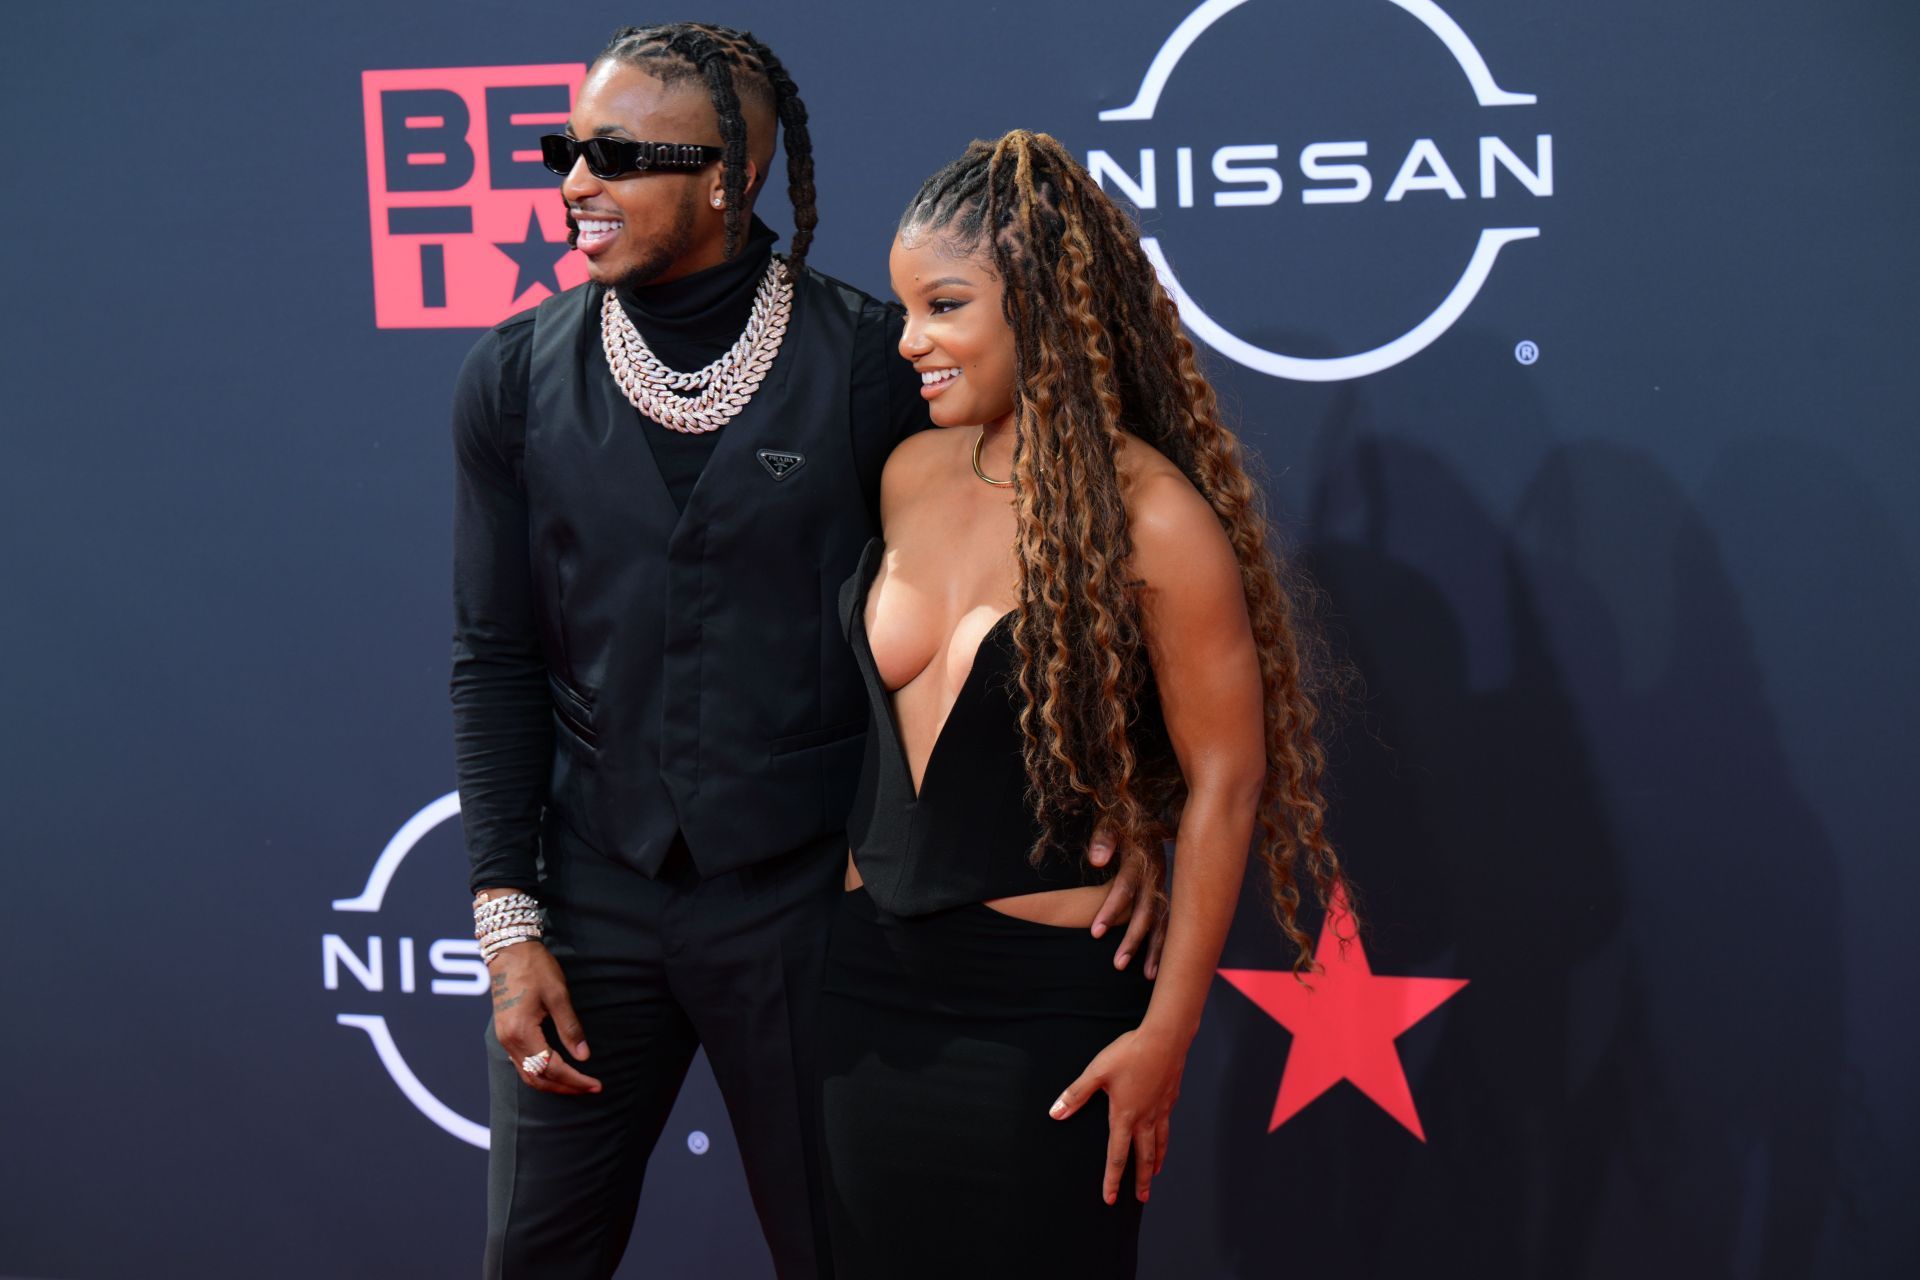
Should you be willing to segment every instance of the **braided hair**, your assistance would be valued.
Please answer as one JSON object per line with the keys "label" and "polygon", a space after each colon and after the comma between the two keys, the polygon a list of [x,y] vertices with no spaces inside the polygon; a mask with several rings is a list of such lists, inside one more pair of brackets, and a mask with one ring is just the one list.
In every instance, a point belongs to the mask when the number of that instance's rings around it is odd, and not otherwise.
{"label": "braided hair", "polygon": [[1325,828],[1324,751],[1316,736],[1321,692],[1339,678],[1302,611],[1313,594],[1269,538],[1262,502],[1170,298],[1139,243],[1139,230],[1064,147],[1050,136],[1017,130],[994,142],[979,141],[925,182],[900,219],[902,236],[939,235],[954,253],[986,256],[1001,279],[1016,359],[1014,485],[1020,596],[1014,629],[1028,798],[1042,831],[1031,856],[1046,856],[1065,817],[1090,812],[1129,849],[1145,855],[1155,893],[1165,879],[1163,846],[1188,798],[1177,762],[1135,752],[1128,730],[1147,681],[1138,582],[1129,569],[1133,547],[1116,458],[1130,432],[1177,466],[1213,509],[1239,564],[1261,674],[1267,764],[1258,811],[1257,851],[1268,872],[1272,912],[1297,950],[1296,971],[1312,966],[1312,941],[1296,921],[1302,869],[1323,907],[1342,903],[1355,929],[1359,919]]}
{"label": "braided hair", "polygon": [[747,124],[739,102],[741,93],[772,106],[783,135],[795,229],[788,256],[789,270],[797,273],[804,265],[817,223],[813,162],[807,110],[790,75],[769,48],[749,33],[709,24],[679,23],[619,29],[595,59],[596,63],[611,58],[644,71],[668,85],[698,77],[706,87],[719,122],[723,149],[725,257],[732,258],[744,240],[750,211],[746,200]]}

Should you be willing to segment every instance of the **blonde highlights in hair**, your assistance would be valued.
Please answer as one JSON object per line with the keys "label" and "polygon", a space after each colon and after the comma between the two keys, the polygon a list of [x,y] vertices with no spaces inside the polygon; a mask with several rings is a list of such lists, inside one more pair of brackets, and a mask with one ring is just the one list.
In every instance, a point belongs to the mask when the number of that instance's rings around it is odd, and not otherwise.
{"label": "blonde highlights in hair", "polygon": [[1141,758],[1128,731],[1148,680],[1137,581],[1130,576],[1132,545],[1117,458],[1129,431],[1175,464],[1213,508],[1238,561],[1262,679],[1267,765],[1258,811],[1257,852],[1269,875],[1272,912],[1297,949],[1296,970],[1310,967],[1312,943],[1297,921],[1303,880],[1323,905],[1333,902],[1342,869],[1325,831],[1324,751],[1316,736],[1319,650],[1295,603],[1303,591],[1270,536],[1262,503],[1170,299],[1140,245],[1137,227],[1051,136],[1014,130],[996,142],[978,142],[927,181],[901,218],[901,230],[939,233],[958,250],[987,253],[1000,276],[1016,354],[1015,494],[1020,602],[1013,630],[1023,707],[1020,722],[1031,804],[1042,829],[1033,857],[1055,848],[1064,822],[1090,813],[1147,864],[1155,893],[1164,880],[1163,844],[1177,824],[1188,792],[1174,760]]}

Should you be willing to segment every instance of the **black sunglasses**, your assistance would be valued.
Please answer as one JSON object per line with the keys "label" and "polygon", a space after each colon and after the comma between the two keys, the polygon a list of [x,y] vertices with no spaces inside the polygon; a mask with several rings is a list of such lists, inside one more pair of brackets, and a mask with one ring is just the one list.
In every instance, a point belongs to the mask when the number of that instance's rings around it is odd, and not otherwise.
{"label": "black sunglasses", "polygon": [[561,134],[548,134],[540,138],[543,163],[551,171],[562,176],[570,173],[578,157],[584,155],[590,173],[603,180],[615,179],[634,172],[665,171],[692,172],[725,155],[723,148],[715,146],[637,141],[601,136],[582,140]]}

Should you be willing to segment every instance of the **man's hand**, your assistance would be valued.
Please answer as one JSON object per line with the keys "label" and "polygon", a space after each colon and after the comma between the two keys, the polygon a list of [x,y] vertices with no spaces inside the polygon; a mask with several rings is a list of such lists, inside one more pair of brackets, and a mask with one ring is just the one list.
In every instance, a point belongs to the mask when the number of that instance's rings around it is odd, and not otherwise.
{"label": "man's hand", "polygon": [[[1113,924],[1125,921],[1127,926],[1114,960],[1116,969],[1124,969],[1138,952],[1143,938],[1148,942],[1143,971],[1148,980],[1156,978],[1166,933],[1164,915],[1150,906],[1135,911],[1145,867],[1144,858],[1126,856],[1110,886],[1110,890],[1091,926],[1092,937],[1101,938]],[[1114,855],[1115,843],[1110,833],[1103,829],[1096,832],[1087,854],[1088,861],[1096,867],[1105,867]]]}
{"label": "man's hand", "polygon": [[533,1075],[520,1066],[523,1060],[550,1048],[541,1026],[550,1017],[561,1040],[576,1061],[585,1061],[590,1055],[584,1031],[572,1007],[562,971],[550,952],[536,940],[508,947],[497,954],[489,966],[496,1037],[509,1056],[523,1082],[540,1091],[565,1095],[600,1093],[602,1085],[554,1054],[542,1074]]}

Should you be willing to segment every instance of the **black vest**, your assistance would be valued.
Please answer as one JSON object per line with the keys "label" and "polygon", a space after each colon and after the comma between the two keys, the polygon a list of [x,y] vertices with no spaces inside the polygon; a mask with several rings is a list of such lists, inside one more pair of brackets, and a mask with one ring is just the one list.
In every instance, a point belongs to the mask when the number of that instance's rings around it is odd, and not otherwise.
{"label": "black vest", "polygon": [[[891,448],[883,388],[855,388],[851,376],[861,312],[879,305],[848,287],[807,271],[796,285],[791,320],[777,358],[748,406],[728,423],[683,511],[677,512],[642,432],[665,430],[632,407],[612,379],[600,343],[601,286],[584,284],[539,305],[533,330],[525,457],[533,581],[558,730],[548,804],[581,839],[651,876],[658,872],[679,830],[702,876],[728,871],[795,848],[842,828],[858,773],[867,713],[862,682],[836,620],[836,591],[876,529],[876,496],[864,492],[857,457]],[[884,324],[863,330],[884,342]]]}

